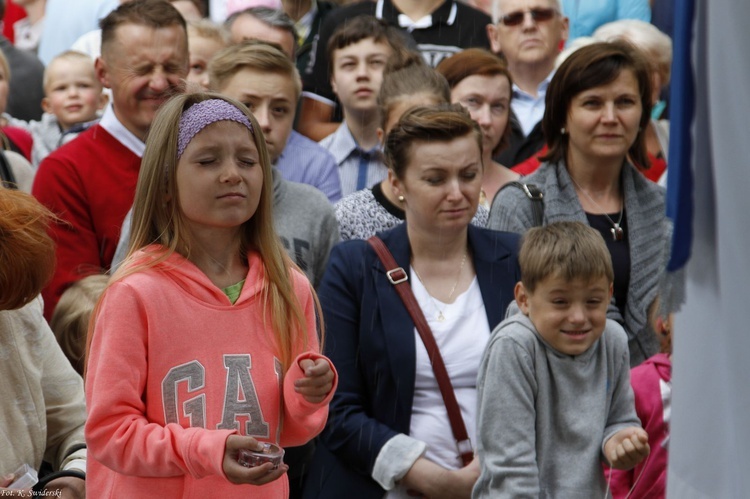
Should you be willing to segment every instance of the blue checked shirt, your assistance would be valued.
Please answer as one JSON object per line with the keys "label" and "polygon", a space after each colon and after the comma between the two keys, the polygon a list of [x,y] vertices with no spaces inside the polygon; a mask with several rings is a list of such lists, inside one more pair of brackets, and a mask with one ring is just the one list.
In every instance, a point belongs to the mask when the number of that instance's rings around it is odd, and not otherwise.
{"label": "blue checked shirt", "polygon": [[336,161],[332,155],[317,143],[303,136],[296,131],[292,131],[282,152],[275,166],[285,180],[311,185],[324,193],[332,204],[343,198],[338,168]]}
{"label": "blue checked shirt", "polygon": [[383,164],[382,155],[379,148],[369,151],[363,151],[358,145],[345,122],[333,133],[318,143],[332,154],[338,164],[341,183],[342,195],[345,196],[358,190],[371,187],[387,177],[387,167]]}

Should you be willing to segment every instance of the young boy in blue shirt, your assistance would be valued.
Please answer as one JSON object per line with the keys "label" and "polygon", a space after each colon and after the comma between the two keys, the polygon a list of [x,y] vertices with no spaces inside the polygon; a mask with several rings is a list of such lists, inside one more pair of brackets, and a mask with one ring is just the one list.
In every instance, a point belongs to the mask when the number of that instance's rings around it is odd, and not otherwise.
{"label": "young boy in blue shirt", "polygon": [[626,333],[619,324],[605,317],[612,294],[613,273],[610,255],[602,238],[595,230],[580,222],[562,222],[529,230],[524,237],[519,256],[522,280],[516,285],[515,296],[520,312],[503,321],[493,332],[483,358],[478,377],[478,416],[477,433],[481,475],[473,491],[473,498],[529,497],[604,497],[607,479],[601,470],[603,459],[615,469],[631,469],[649,454],[648,437],[635,413]]}

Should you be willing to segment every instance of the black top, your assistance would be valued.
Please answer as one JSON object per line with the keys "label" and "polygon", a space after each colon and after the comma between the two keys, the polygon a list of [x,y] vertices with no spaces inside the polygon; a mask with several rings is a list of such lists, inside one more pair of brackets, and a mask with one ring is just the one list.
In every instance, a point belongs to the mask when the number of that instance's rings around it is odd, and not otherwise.
{"label": "black top", "polygon": [[[466,48],[477,47],[490,48],[485,26],[491,23],[491,18],[482,12],[459,2],[447,0],[432,14],[432,23],[430,27],[415,29],[409,32],[412,40],[430,66],[434,67],[442,60]],[[398,17],[401,13],[393,4],[391,0],[380,0],[376,2],[368,0],[338,8],[328,14],[321,25],[318,38],[313,47],[314,56],[302,75],[305,90],[335,102],[335,96],[331,88],[328,68],[329,64],[326,48],[331,35],[339,26],[360,15],[371,15],[384,19],[391,25],[399,27]]]}
{"label": "black top", "polygon": [[524,135],[521,125],[512,110],[509,122],[511,129],[508,146],[493,158],[497,162],[510,168],[524,161],[535,154],[542,149],[545,144],[545,140],[542,129],[541,122],[537,123],[531,131],[528,136]]}
{"label": "black top", "polygon": [[[606,216],[586,213],[587,218],[590,226],[600,232],[604,240],[611,255],[614,273],[614,293],[615,303],[623,317],[626,303],[630,278],[630,269],[631,263],[628,239],[627,216],[623,210],[622,222],[618,225],[624,230],[624,236],[622,240],[614,241],[611,230],[613,226]],[[608,215],[615,223],[619,219],[620,213],[610,214]]]}
{"label": "black top", "polygon": [[381,183],[379,182],[372,187],[372,193],[375,199],[386,211],[400,220],[405,220],[405,211],[396,205],[391,202],[385,195],[382,190]]}
{"label": "black top", "polygon": [[41,103],[44,96],[43,81],[44,65],[33,52],[18,49],[6,38],[0,35],[0,50],[6,57],[11,74],[6,111],[11,116],[25,121],[40,120],[42,115]]}

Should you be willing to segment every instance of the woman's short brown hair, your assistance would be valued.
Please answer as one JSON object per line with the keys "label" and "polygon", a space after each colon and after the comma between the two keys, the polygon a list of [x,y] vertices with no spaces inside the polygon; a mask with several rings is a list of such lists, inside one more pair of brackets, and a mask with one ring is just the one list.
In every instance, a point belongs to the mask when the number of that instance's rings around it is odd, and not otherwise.
{"label": "woman's short brown hair", "polygon": [[482,134],[478,125],[474,122],[466,109],[457,104],[444,104],[435,106],[424,106],[412,108],[404,114],[388,135],[385,142],[384,152],[386,165],[392,169],[397,178],[403,179],[406,168],[411,159],[412,145],[416,142],[447,142],[473,134],[479,148],[480,156],[482,152]]}
{"label": "woman's short brown hair", "polygon": [[47,232],[49,224],[56,217],[30,195],[19,191],[0,187],[0,310],[12,310],[22,307],[33,300],[52,277],[55,266],[55,249],[53,241]]}
{"label": "woman's short brown hair", "polygon": [[[448,58],[442,60],[435,69],[445,77],[451,90],[467,77],[472,76],[502,76],[507,78],[511,91],[512,89],[512,78],[503,60],[485,49],[477,48],[471,48],[462,51]],[[511,127],[509,120],[499,142],[493,151],[493,155],[496,155],[508,146],[510,142]]]}
{"label": "woman's short brown hair", "polygon": [[[566,159],[568,150],[568,135],[561,131],[566,125],[571,103],[574,97],[587,90],[613,82],[625,70],[632,71],[638,83],[638,88],[642,109],[640,128],[644,131],[649,122],[651,111],[651,82],[650,67],[641,52],[626,41],[596,43],[583,47],[572,53],[558,68],[547,89],[545,100],[545,112],[542,121],[542,127],[549,150],[547,154],[540,159],[544,161],[556,162]],[[649,167],[645,145],[645,133],[639,133],[628,151],[633,162],[642,167]]]}

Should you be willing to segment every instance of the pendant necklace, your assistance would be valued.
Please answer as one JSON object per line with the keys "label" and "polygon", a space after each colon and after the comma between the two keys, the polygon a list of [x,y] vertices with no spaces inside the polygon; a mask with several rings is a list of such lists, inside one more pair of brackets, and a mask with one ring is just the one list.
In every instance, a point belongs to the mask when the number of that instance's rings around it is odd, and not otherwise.
{"label": "pendant necklace", "polygon": [[624,210],[624,199],[623,199],[618,221],[614,222],[612,219],[590,195],[570,176],[571,180],[578,189],[580,191],[587,197],[606,218],[612,226],[610,229],[613,241],[620,241],[624,239],[624,230],[621,226]]}
{"label": "pendant necklace", "polygon": [[[417,272],[416,268],[412,265],[412,269],[427,293],[431,301],[433,306],[438,313],[437,318],[438,322],[445,322],[445,317],[442,310],[438,307],[436,301],[427,288],[424,282]],[[465,252],[462,259],[458,272],[456,280],[452,287],[448,297],[448,302],[450,302],[454,294],[460,279],[463,267],[464,267],[467,257],[467,253]]]}

